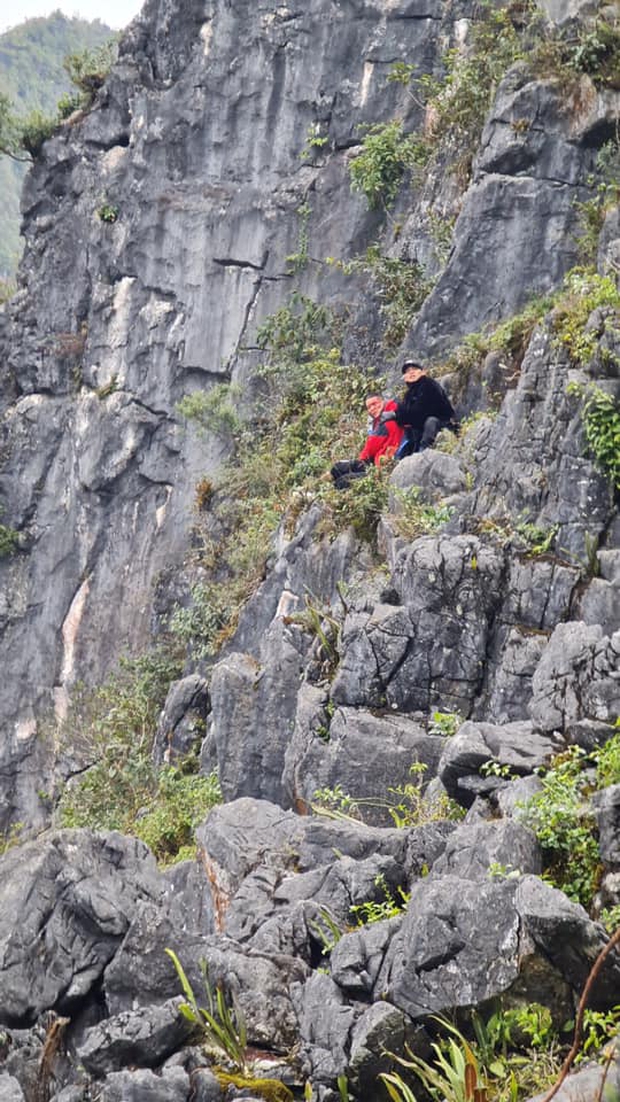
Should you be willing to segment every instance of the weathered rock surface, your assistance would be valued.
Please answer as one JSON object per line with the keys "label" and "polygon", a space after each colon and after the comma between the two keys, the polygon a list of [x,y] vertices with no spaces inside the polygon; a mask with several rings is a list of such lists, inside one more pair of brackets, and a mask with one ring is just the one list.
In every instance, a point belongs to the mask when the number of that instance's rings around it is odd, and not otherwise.
{"label": "weathered rock surface", "polygon": [[119,1070],[128,1065],[135,1067],[154,1067],[160,1065],[167,1056],[189,1039],[193,1027],[179,1011],[180,998],[160,1006],[137,1011],[130,1011],[108,1019],[88,1030],[84,1039],[78,1047],[79,1059],[89,1073],[96,1077]]}
{"label": "weathered rock surface", "polygon": [[30,1024],[45,1008],[68,1008],[89,994],[118,948],[129,927],[134,910],[140,901],[158,900],[163,890],[153,857],[141,842],[112,833],[107,835],[78,831],[60,831],[49,836],[43,843],[33,842],[8,852],[1,860],[0,895],[0,1018],[7,1024]]}

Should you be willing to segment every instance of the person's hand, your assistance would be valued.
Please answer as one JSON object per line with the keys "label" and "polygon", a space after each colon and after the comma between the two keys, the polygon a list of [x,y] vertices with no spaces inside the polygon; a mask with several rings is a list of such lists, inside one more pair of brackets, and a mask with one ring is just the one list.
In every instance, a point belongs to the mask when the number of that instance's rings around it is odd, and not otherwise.
{"label": "person's hand", "polygon": [[395,420],[395,411],[384,411],[380,416],[379,421],[382,425],[390,421]]}

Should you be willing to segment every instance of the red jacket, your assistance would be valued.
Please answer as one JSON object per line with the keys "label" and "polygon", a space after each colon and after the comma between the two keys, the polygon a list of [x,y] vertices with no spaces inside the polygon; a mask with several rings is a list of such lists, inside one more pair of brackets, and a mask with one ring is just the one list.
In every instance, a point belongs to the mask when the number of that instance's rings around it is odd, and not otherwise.
{"label": "red jacket", "polygon": [[[360,460],[367,462],[373,461],[375,465],[380,465],[381,461],[392,457],[402,441],[405,430],[394,421],[389,421],[385,424],[380,424],[380,418],[375,418],[371,423],[366,443],[359,456]],[[384,404],[384,412],[397,409],[398,404],[391,399]]]}

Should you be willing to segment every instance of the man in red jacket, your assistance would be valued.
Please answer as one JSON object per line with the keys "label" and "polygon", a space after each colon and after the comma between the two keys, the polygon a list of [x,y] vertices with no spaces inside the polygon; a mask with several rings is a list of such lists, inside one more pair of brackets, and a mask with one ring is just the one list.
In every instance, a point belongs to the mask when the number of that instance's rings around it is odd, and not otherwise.
{"label": "man in red jacket", "polygon": [[367,474],[369,467],[373,465],[379,466],[393,457],[403,440],[404,430],[393,418],[383,423],[382,415],[397,410],[397,403],[391,400],[385,400],[376,394],[366,399],[366,406],[369,416],[368,434],[366,442],[358,458],[353,460],[345,460],[335,463],[331,470],[331,474],[337,489],[347,488],[353,481]]}

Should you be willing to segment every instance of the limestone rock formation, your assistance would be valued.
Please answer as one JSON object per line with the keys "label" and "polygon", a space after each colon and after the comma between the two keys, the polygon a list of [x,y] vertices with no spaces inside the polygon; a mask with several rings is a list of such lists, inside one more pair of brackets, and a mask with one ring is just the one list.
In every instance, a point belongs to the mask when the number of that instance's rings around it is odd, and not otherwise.
{"label": "limestone rock formation", "polygon": [[[570,1018],[608,934],[600,920],[620,904],[618,731],[620,650],[617,486],[594,456],[583,401],[592,386],[618,400],[618,186],[591,181],[620,119],[620,91],[582,51],[558,77],[548,59],[592,36],[604,25],[620,58],[620,28],[605,8],[540,0],[538,23],[513,3],[503,16],[525,44],[492,82],[475,149],[446,144],[420,169],[424,143],[436,141],[437,105],[422,103],[419,77],[445,75],[447,47],[465,64],[474,57],[479,5],[469,0],[313,0],[297,8],[261,0],[149,0],[121,40],[119,58],[88,111],[62,124],[36,157],[23,197],[25,252],[17,295],[0,310],[2,394],[0,612],[0,1098],[12,1102],[225,1102],[233,1098],[344,1098],[382,1102],[381,1074],[401,1074],[404,1048],[431,1060],[439,1013],[472,1033],[472,1017],[541,1004],[556,1028]],[[270,554],[252,564],[238,617],[216,625],[214,649],[202,648],[192,619],[201,587],[224,588],[237,547],[214,503],[240,494],[237,468],[255,455],[271,393],[261,326],[289,303],[333,307],[344,353],[365,369],[360,404],[386,367],[391,390],[401,352],[435,358],[464,420],[462,432],[364,482],[376,535],[323,493],[313,439],[302,456],[318,488],[283,486],[270,511]],[[129,788],[145,774],[171,785],[217,771],[223,800],[196,827],[196,851],[162,870],[144,843],[109,830],[59,829],[55,809],[63,784],[96,784],[94,765],[106,769],[110,795],[125,765],[99,715],[71,709],[114,670],[122,652],[143,653],[153,641],[173,649],[176,665],[163,710],[153,723],[137,697],[135,738],[143,750]],[[380,123],[395,121],[412,143],[398,170],[390,207],[351,190],[350,170]],[[178,850],[178,815],[196,825],[186,788],[162,811],[157,783],[133,807],[136,833],[157,814],[167,859]],[[200,433],[176,408],[187,395],[217,396],[223,381],[245,428],[240,447],[214,411]],[[218,1002],[243,1052],[231,1060],[192,1019]],[[620,949],[610,951],[591,991],[591,1005],[606,1014],[617,1004]],[[401,304],[404,271],[423,273],[423,294],[388,341],[388,307]],[[535,812],[555,782],[564,792],[572,829],[537,824]],[[601,1097],[601,1073],[588,1068],[563,1085],[564,1099]],[[559,289],[587,245],[599,266]],[[532,62],[538,33],[548,46],[543,72]],[[595,244],[583,232],[584,210],[602,231]],[[606,293],[587,313],[589,279]],[[275,425],[282,436],[295,413],[291,402]],[[396,290],[379,281],[376,248]],[[534,295],[555,296],[515,317]]]}

